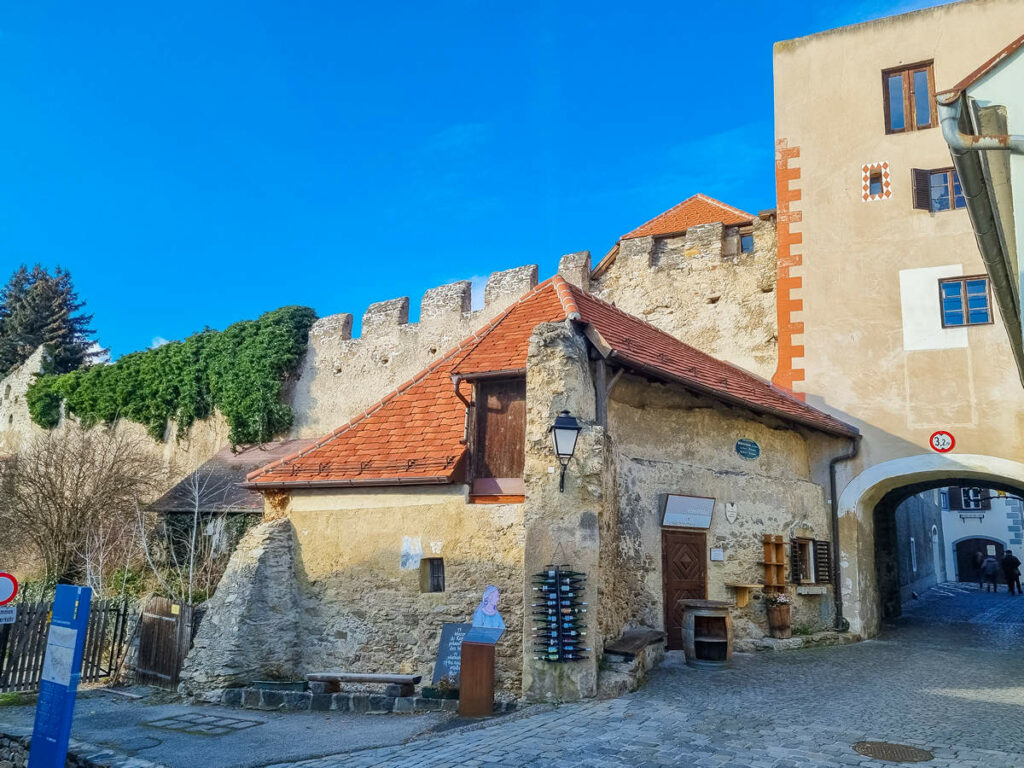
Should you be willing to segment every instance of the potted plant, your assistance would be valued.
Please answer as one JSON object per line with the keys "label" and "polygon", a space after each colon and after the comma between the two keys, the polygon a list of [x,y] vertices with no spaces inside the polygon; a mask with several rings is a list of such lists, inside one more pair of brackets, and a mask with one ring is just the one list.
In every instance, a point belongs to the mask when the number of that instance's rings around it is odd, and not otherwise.
{"label": "potted plant", "polygon": [[452,682],[448,676],[444,676],[439,680],[435,686],[424,686],[422,689],[422,697],[430,699],[459,699],[459,688]]}
{"label": "potted plant", "polygon": [[791,598],[784,592],[772,592],[765,595],[765,599],[769,629],[771,637],[783,639],[791,637]]}

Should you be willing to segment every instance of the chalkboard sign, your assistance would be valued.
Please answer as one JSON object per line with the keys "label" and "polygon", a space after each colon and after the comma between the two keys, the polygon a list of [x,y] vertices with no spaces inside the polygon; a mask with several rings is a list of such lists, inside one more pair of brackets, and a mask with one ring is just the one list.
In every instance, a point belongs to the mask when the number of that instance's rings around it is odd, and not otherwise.
{"label": "chalkboard sign", "polygon": [[432,685],[437,685],[442,678],[446,678],[454,686],[458,686],[461,662],[461,645],[466,635],[473,626],[468,623],[443,623],[439,647],[432,680]]}

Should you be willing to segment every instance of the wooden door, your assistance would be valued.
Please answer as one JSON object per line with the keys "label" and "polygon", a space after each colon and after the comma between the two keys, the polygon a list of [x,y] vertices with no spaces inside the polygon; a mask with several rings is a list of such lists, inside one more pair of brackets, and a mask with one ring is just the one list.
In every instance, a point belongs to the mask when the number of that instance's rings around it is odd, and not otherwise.
{"label": "wooden door", "polygon": [[[956,544],[957,582],[980,582],[981,576],[977,562],[976,553],[980,552],[983,558],[989,556],[989,547],[994,547],[996,560],[1001,562],[1004,552],[1004,547],[1002,543],[994,540],[980,537],[961,540]],[[998,573],[998,581],[1003,582],[1001,568]]]}
{"label": "wooden door", "polygon": [[525,378],[514,379],[481,382],[477,384],[475,413],[476,427],[474,446],[474,478],[522,478],[525,459]]}
{"label": "wooden door", "polygon": [[191,645],[192,635],[192,606],[153,596],[149,601],[140,619],[140,628],[136,682],[159,686],[173,690],[177,688],[179,674]]}
{"label": "wooden door", "polygon": [[705,532],[688,531],[665,528],[662,532],[662,558],[665,628],[667,635],[667,647],[671,650],[682,650],[683,609],[677,603],[682,599],[707,599],[707,557]]}

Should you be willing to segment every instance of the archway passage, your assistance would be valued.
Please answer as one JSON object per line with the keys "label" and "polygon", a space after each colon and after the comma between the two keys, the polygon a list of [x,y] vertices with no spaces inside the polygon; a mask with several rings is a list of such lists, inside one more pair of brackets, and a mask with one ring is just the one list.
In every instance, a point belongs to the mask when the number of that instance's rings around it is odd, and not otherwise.
{"label": "archway passage", "polygon": [[[886,493],[873,509],[874,563],[881,621],[896,619],[928,590],[950,584],[968,585],[980,591],[1010,594],[1010,586],[1016,587],[1014,575],[1020,564],[1013,558],[1021,552],[1024,517],[1024,490],[1012,483],[979,484],[974,478],[956,476],[904,485]],[[987,603],[974,601],[980,615],[986,613]],[[965,606],[971,601],[965,597],[960,599]]]}
{"label": "archway passage", "polygon": [[[1024,462],[981,454],[945,454],[929,453],[914,455],[875,464],[845,483],[838,502],[842,609],[851,631],[866,637],[874,636],[881,628],[883,609],[890,617],[900,614],[902,601],[899,589],[910,599],[916,590],[911,580],[899,585],[900,562],[904,563],[904,572],[914,574],[912,558],[916,557],[919,571],[928,569],[928,561],[940,577],[945,571],[945,583],[956,582],[956,559],[951,546],[957,539],[974,537],[976,533],[948,536],[936,522],[939,536],[939,557],[935,556],[935,535],[922,526],[913,534],[915,546],[912,554],[909,547],[900,550],[892,543],[897,533],[896,510],[902,502],[916,494],[928,492],[938,495],[950,487],[985,488],[991,493],[1002,491],[1014,496],[1024,496]],[[977,510],[955,510],[957,520],[966,523]],[[995,516],[986,510],[986,520],[996,520]],[[1014,548],[1009,538],[1004,544]]]}

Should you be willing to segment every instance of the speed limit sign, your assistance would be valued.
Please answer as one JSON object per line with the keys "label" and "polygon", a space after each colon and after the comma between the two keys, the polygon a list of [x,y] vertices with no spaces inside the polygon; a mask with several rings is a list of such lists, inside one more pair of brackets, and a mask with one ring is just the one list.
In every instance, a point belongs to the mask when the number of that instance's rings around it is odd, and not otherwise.
{"label": "speed limit sign", "polygon": [[12,574],[4,572],[0,572],[0,607],[13,601],[18,592],[18,582]]}
{"label": "speed limit sign", "polygon": [[942,453],[946,453],[952,450],[955,446],[956,442],[954,436],[948,431],[941,430],[933,433],[929,440],[931,448],[937,452]]}

